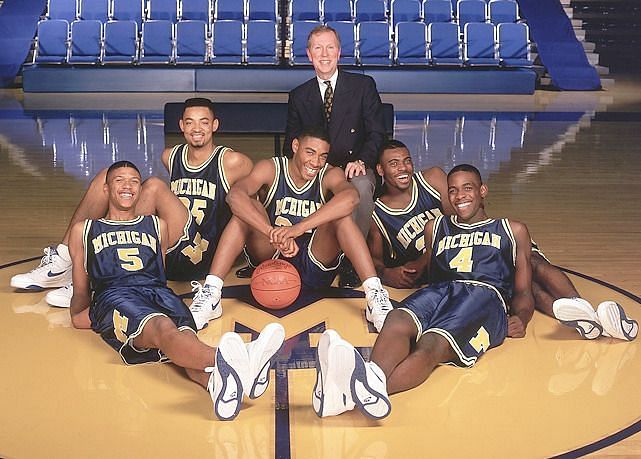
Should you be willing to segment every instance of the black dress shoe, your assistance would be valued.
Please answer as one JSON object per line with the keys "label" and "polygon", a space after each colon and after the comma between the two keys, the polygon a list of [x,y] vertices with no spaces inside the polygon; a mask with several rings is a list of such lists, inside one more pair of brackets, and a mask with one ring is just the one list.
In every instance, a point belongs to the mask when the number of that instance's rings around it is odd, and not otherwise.
{"label": "black dress shoe", "polygon": [[237,270],[235,274],[236,274],[236,277],[241,278],[251,278],[253,274],[255,268],[249,265],[244,267]]}
{"label": "black dress shoe", "polygon": [[352,266],[349,266],[339,272],[339,278],[338,283],[339,287],[344,288],[357,288],[363,283]]}

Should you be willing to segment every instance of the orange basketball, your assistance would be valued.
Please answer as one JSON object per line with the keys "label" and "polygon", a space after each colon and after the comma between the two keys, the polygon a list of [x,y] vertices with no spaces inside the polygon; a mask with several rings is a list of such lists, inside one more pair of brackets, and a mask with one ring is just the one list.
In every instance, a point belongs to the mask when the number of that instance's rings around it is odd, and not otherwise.
{"label": "orange basketball", "polygon": [[264,307],[271,309],[282,309],[292,304],[297,298],[301,289],[301,281],[299,273],[293,265],[285,260],[276,259],[262,262],[254,271],[250,285],[252,294],[255,300]]}

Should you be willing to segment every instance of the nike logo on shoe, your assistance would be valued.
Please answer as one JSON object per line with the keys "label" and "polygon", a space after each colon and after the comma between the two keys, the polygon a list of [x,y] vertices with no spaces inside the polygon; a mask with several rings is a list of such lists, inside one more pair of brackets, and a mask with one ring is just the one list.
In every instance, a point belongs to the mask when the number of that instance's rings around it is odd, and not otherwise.
{"label": "nike logo on shoe", "polygon": [[64,274],[68,271],[67,270],[63,270],[65,271],[55,273],[51,271],[50,270],[47,274],[47,276],[51,278],[59,276]]}

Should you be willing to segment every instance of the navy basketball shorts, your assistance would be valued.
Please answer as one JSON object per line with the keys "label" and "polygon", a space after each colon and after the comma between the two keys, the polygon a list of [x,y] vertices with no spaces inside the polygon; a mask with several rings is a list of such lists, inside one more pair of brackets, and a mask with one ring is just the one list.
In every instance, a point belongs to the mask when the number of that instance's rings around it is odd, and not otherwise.
{"label": "navy basketball shorts", "polygon": [[[342,252],[328,267],[314,257],[312,250],[312,245],[315,232],[307,233],[296,238],[296,242],[299,248],[299,252],[294,257],[288,258],[283,256],[278,253],[274,253],[274,258],[278,258],[289,262],[295,266],[301,278],[302,285],[310,289],[316,289],[330,287],[337,274],[337,270],[344,256]],[[254,261],[249,253],[245,249],[245,255],[249,265],[254,267],[259,264]]]}
{"label": "navy basketball shorts", "polygon": [[531,251],[538,254],[549,263],[551,263],[548,259],[535,241],[531,239]]}
{"label": "navy basketball shorts", "polygon": [[134,346],[133,340],[142,333],[144,327],[151,318],[158,316],[164,316],[170,318],[176,325],[179,330],[190,330],[196,333],[196,327],[191,312],[179,297],[170,289],[166,287],[156,287],[124,286],[106,290],[95,297],[90,309],[91,326],[94,331],[101,335],[102,339],[119,353],[123,361],[129,365],[144,363],[167,361],[167,357],[158,349],[139,349]]}
{"label": "navy basketball shorts", "polygon": [[448,363],[459,366],[470,367],[486,351],[501,344],[507,335],[507,322],[506,305],[497,290],[487,284],[474,281],[453,281],[430,285],[417,291],[404,300],[401,309],[411,316],[418,328],[417,341],[426,333],[435,333],[446,339],[458,357]]}

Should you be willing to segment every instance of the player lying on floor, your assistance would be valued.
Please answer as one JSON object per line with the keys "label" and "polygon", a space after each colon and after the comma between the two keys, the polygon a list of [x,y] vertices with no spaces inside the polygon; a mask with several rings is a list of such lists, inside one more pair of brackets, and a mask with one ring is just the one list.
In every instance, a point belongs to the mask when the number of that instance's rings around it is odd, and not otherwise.
{"label": "player lying on floor", "polygon": [[378,278],[364,238],[350,215],[359,200],[358,192],[346,179],[343,171],[328,164],[329,141],[326,131],[320,127],[311,127],[303,130],[292,143],[293,158],[277,157],[258,162],[249,175],[236,183],[228,192],[228,199],[233,215],[222,236],[203,289],[209,296],[206,301],[194,301],[191,308],[196,318],[196,304],[203,313],[198,315],[205,320],[208,312],[214,311],[220,300],[223,281],[239,254],[244,250],[251,265],[255,266],[262,261],[281,255],[297,267],[303,286],[310,288],[322,288],[331,285],[344,252],[348,257],[362,280],[367,301],[366,318],[379,330],[392,307],[387,293]]}
{"label": "player lying on floor", "polygon": [[[378,159],[377,172],[383,179],[383,191],[375,203],[372,224],[368,239],[368,245],[379,276],[384,284],[397,288],[416,288],[425,283],[427,258],[423,230],[426,223],[442,214],[453,215],[453,210],[447,201],[440,198],[447,189],[445,173],[439,168],[432,168],[415,173],[409,150],[403,143],[395,140],[389,140],[383,147]],[[636,322],[628,318],[621,306],[611,301],[602,302],[595,311],[588,301],[582,298],[566,274],[548,261],[533,241],[533,252],[531,257],[533,282],[532,289],[535,300],[535,308],[543,313],[557,318],[564,324],[574,328],[585,338],[594,339],[600,336],[610,336],[625,340],[634,339],[639,331]]]}
{"label": "player lying on floor", "polygon": [[137,216],[135,211],[137,202],[141,195],[142,181],[137,167],[128,161],[121,161],[113,164],[107,171],[104,190],[108,198],[108,208],[104,218],[75,223],[69,235],[69,249],[73,263],[72,273],[74,286],[70,311],[73,326],[77,328],[91,328],[119,353],[125,363],[134,364],[169,360],[185,370],[189,378],[206,388],[210,394],[217,417],[222,420],[231,420],[237,416],[244,393],[252,399],[265,393],[269,382],[270,361],[283,343],[284,331],[281,325],[274,323],[267,325],[255,341],[245,346],[239,335],[229,332],[222,336],[216,350],[197,339],[194,320],[188,308],[167,285],[164,267],[164,255],[167,247],[168,231],[165,221],[156,216]]}

